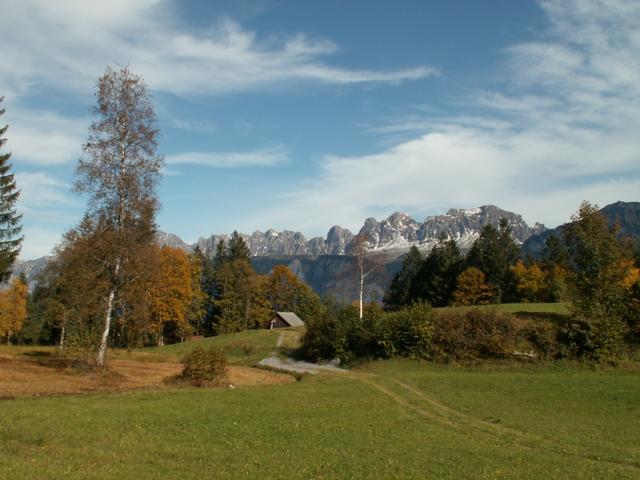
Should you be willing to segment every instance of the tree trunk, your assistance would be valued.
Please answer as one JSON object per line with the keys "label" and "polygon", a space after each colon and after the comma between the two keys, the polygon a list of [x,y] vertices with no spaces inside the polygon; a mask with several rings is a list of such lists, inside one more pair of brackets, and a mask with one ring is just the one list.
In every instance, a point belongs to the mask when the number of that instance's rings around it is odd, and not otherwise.
{"label": "tree trunk", "polygon": [[59,351],[62,352],[64,347],[65,330],[65,326],[66,322],[65,316],[64,315],[63,318],[61,328],[61,333],[59,343]]}
{"label": "tree trunk", "polygon": [[158,341],[157,346],[160,347],[164,346],[164,341],[162,332],[159,332],[158,335]]}
{"label": "tree trunk", "polygon": [[105,362],[105,356],[107,347],[111,321],[113,313],[113,306],[115,298],[115,287],[109,293],[104,321],[103,330],[98,350],[97,357],[97,364],[99,367],[103,367]]}
{"label": "tree trunk", "polygon": [[120,267],[120,259],[117,259],[114,270],[114,285],[110,291],[108,296],[103,329],[97,355],[97,366],[103,367],[105,363],[105,357],[110,329],[111,322],[113,315],[114,306],[116,291],[117,280]]}
{"label": "tree trunk", "polygon": [[359,299],[359,318],[362,319],[363,317],[363,302],[364,282],[364,276],[363,272],[361,272],[360,277]]}

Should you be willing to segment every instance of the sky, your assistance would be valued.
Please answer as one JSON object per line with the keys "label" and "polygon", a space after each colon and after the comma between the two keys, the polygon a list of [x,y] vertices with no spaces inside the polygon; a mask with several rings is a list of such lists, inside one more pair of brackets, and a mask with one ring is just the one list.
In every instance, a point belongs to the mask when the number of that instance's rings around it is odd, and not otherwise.
{"label": "sky", "polygon": [[419,221],[452,208],[471,208],[490,203],[521,214],[528,223],[541,222],[550,227],[566,222],[584,199],[602,206],[617,201],[640,201],[640,2],[632,0],[479,1],[246,1],[227,2],[151,0],[95,2],[64,0],[0,0],[0,93],[7,111],[0,122],[9,124],[7,142],[21,195],[18,207],[23,214],[24,240],[21,259],[32,259],[49,253],[64,232],[79,222],[87,200],[72,191],[75,169],[88,133],[97,79],[111,66],[127,65],[147,83],[160,127],[159,151],[165,158],[164,176],[158,192],[162,207],[157,218],[159,228],[191,242],[214,233],[275,229],[301,231],[306,237],[323,236],[334,223],[357,231],[367,217],[385,218],[395,211],[403,211]]}

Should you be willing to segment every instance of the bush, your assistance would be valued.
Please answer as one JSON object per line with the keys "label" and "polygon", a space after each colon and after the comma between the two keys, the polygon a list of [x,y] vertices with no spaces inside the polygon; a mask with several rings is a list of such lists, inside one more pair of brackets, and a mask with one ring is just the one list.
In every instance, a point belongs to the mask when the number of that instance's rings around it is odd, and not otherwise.
{"label": "bush", "polygon": [[516,348],[518,338],[517,334],[516,317],[493,308],[475,309],[438,312],[434,335],[434,355],[437,359],[446,360],[459,360],[485,358],[505,358],[511,356]]}
{"label": "bush", "polygon": [[558,356],[559,352],[558,335],[558,326],[547,320],[528,320],[524,325],[522,331],[525,340],[529,342],[538,355],[542,358],[552,358]]}
{"label": "bush", "polygon": [[561,352],[562,356],[597,362],[611,362],[619,358],[624,350],[624,337],[628,330],[623,320],[605,311],[597,311],[593,309],[589,316],[574,312],[569,319],[561,324],[559,334],[559,341],[561,345]]}
{"label": "bush", "polygon": [[417,303],[387,315],[384,324],[384,330],[379,340],[386,348],[387,357],[398,355],[413,358],[431,358],[433,347],[433,334],[435,327],[435,317],[433,311],[429,305],[424,303]]}
{"label": "bush", "polygon": [[427,304],[416,304],[391,313],[386,313],[378,307],[370,306],[366,308],[362,320],[358,316],[358,310],[354,307],[348,307],[331,311],[309,323],[302,343],[301,352],[303,357],[312,360],[339,358],[343,363],[364,358],[389,358],[395,356],[405,356],[413,358],[430,358],[431,339],[433,328],[433,314]]}
{"label": "bush", "polygon": [[193,385],[203,386],[207,385],[214,386],[224,385],[227,380],[226,370],[227,365],[227,361],[223,351],[217,347],[213,346],[208,349],[197,347],[187,354],[183,360],[183,365],[182,378],[189,380]]}

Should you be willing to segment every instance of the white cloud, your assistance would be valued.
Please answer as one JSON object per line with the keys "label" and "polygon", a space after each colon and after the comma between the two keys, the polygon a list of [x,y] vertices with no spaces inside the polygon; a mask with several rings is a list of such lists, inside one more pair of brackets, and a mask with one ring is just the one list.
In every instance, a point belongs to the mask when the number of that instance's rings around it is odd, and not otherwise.
{"label": "white cloud", "polygon": [[[513,46],[506,51],[509,76],[497,91],[482,91],[457,102],[468,106],[460,115],[449,117],[430,112],[407,116],[387,125],[368,127],[369,131],[398,143],[373,155],[348,157],[328,156],[321,162],[318,177],[287,195],[282,206],[261,221],[281,227],[297,226],[312,234],[320,233],[334,223],[358,229],[367,215],[385,216],[397,209],[431,214],[440,213],[451,207],[470,207],[491,203],[522,213],[529,222],[542,221],[551,225],[565,222],[584,199],[603,205],[618,200],[639,200],[640,184],[640,55],[640,3],[629,1],[576,1],[570,2],[545,2],[541,4],[549,19],[549,30],[541,33],[542,41]],[[281,225],[285,215],[289,225]]]}
{"label": "white cloud", "polygon": [[81,202],[70,193],[71,185],[45,172],[20,172],[15,175],[17,187],[21,192],[17,205],[18,209],[24,216],[23,220],[28,222],[67,223],[77,220],[77,215],[72,214],[72,209],[79,206]]}
{"label": "white cloud", "polygon": [[175,2],[150,0],[132,2],[121,0],[107,3],[61,0],[54,2],[43,0],[24,0],[3,6],[0,18],[0,42],[11,47],[3,50],[3,70],[0,74],[0,84],[17,91],[33,86],[54,87],[69,91],[89,91],[106,64],[128,63],[136,73],[141,74],[153,89],[181,95],[203,95],[242,91],[302,82],[315,82],[328,84],[379,83],[392,84],[419,79],[437,74],[437,70],[426,65],[393,71],[355,70],[328,65],[323,59],[337,52],[337,46],[330,42],[297,35],[286,39],[260,38],[231,20],[217,20],[206,30],[189,32],[180,25]]}
{"label": "white cloud", "polygon": [[60,242],[62,238],[60,231],[53,229],[48,229],[32,227],[28,227],[23,230],[24,238],[19,256],[21,260],[32,260],[50,254],[56,244]]}
{"label": "white cloud", "polygon": [[172,165],[184,164],[197,165],[211,167],[237,167],[260,166],[273,166],[282,164],[288,161],[287,151],[279,147],[247,152],[189,152],[172,155],[167,156],[165,160],[167,164]]}
{"label": "white cloud", "polygon": [[85,139],[89,121],[85,119],[66,117],[50,111],[29,110],[20,107],[14,103],[8,103],[6,114],[6,122],[10,125],[10,129],[7,133],[7,147],[12,153],[12,157],[16,161],[42,165],[54,165],[67,163],[78,159],[81,152],[81,146]]}

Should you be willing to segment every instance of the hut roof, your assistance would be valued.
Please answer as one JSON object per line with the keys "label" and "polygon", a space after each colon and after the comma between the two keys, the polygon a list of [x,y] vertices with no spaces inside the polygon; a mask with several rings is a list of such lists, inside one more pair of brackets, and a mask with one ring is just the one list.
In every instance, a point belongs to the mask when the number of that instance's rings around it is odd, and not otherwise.
{"label": "hut roof", "polygon": [[292,327],[297,327],[304,326],[304,322],[293,312],[276,312],[276,315],[280,317],[287,324]]}

